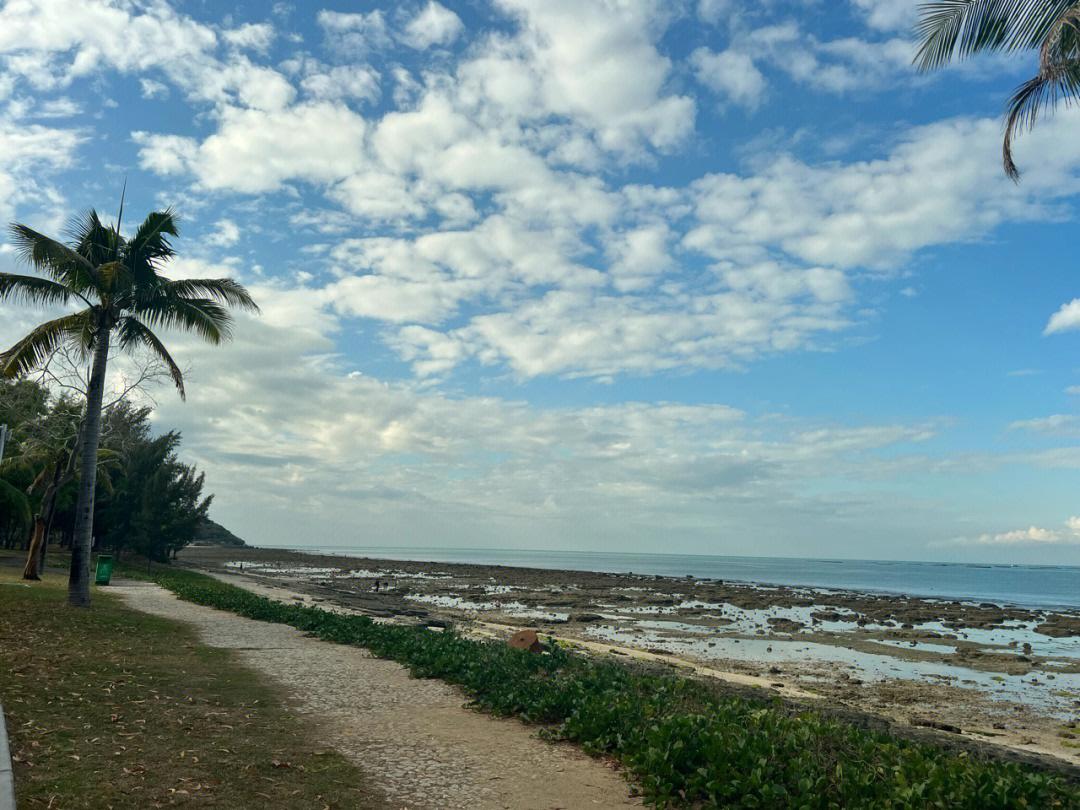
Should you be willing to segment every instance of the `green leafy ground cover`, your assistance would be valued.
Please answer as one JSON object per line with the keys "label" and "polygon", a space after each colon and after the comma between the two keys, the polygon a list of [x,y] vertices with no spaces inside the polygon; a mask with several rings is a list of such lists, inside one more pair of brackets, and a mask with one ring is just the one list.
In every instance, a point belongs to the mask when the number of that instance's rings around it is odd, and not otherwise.
{"label": "green leafy ground cover", "polygon": [[284,708],[278,697],[225,651],[201,646],[188,628],[125,608],[106,592],[95,592],[93,610],[73,609],[66,604],[65,578],[50,571],[43,582],[27,585],[20,581],[21,566],[0,558],[0,694],[9,729],[19,808],[127,810],[183,805],[225,808],[232,810],[356,808],[374,810],[386,805],[358,767],[318,742],[315,729]]}
{"label": "green leafy ground cover", "polygon": [[1013,764],[991,761],[866,730],[812,713],[794,716],[772,703],[724,697],[693,680],[636,670],[626,665],[589,660],[553,646],[540,656],[427,628],[378,624],[365,617],[336,615],[319,609],[277,602],[193,572],[169,570],[158,573],[155,579],[183,599],[231,611],[253,619],[284,623],[334,642],[358,645],[407,666],[416,677],[439,678],[462,687],[478,708],[553,727],[547,733],[576,742],[589,752],[616,755],[637,779],[646,799],[660,807],[793,808],[804,810],[831,808],[967,808],[974,810],[1017,808],[1080,808],[1080,793],[1066,779]]}

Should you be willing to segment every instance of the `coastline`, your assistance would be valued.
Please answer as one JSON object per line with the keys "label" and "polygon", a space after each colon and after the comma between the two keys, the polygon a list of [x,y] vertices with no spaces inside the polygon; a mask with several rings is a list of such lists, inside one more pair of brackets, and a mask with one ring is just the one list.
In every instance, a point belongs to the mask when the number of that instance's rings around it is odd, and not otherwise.
{"label": "coastline", "polygon": [[[465,548],[437,549],[418,547],[331,547],[315,550],[282,546],[259,546],[265,549],[323,556],[394,561],[618,574],[646,574],[678,579],[690,576],[758,587],[786,587],[852,591],[870,595],[908,597],[954,601],[992,601],[1002,606],[1054,610],[1080,610],[1080,566],[899,560],[767,557],[722,555]],[[1003,573],[1007,580],[1024,579],[1026,587],[1001,587]]]}
{"label": "coastline", "polygon": [[471,564],[384,560],[259,548],[234,549],[195,547],[183,551],[181,562],[277,598],[370,615],[382,621],[452,623],[468,633],[499,638],[525,626],[596,655],[615,655],[678,669],[837,711],[853,711],[906,729],[937,728],[950,736],[1075,766],[1080,762],[1080,611],[1050,611],[849,591],[753,585],[699,579]]}

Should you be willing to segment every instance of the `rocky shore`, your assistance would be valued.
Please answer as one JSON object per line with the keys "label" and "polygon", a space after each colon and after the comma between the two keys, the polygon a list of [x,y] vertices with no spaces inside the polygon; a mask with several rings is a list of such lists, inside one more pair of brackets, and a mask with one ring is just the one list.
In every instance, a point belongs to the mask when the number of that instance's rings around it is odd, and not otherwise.
{"label": "rocky shore", "polygon": [[806,700],[834,710],[862,712],[902,726],[931,728],[1038,757],[1080,764],[1080,612],[1035,610],[1002,605],[830,590],[762,586],[713,580],[459,564],[378,560],[255,548],[235,549],[191,547],[181,555],[182,563],[262,589],[272,595],[370,615],[381,620],[460,626],[464,632],[500,636],[524,627],[598,654],[632,656],[658,665],[691,669],[718,679],[770,689],[790,699]]}

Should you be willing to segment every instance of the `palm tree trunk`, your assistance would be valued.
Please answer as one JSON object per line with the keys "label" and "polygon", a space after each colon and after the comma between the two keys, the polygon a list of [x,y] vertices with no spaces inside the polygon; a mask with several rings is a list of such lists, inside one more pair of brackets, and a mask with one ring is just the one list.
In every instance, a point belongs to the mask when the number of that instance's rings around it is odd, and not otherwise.
{"label": "palm tree trunk", "polygon": [[72,543],[71,565],[69,575],[68,598],[72,606],[90,607],[90,567],[95,500],[96,474],[101,427],[101,413],[110,338],[109,329],[102,327],[96,336],[91,373],[86,399],[86,407],[80,452],[81,460],[81,473],[78,491],[75,528]]}

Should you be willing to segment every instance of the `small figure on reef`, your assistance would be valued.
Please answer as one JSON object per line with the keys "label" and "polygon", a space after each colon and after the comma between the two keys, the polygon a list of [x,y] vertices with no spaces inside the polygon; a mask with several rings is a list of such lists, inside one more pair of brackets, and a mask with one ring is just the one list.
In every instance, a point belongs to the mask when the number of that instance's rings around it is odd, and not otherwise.
{"label": "small figure on reef", "polygon": [[375,592],[378,593],[380,592],[381,582],[378,580],[376,580],[374,588]]}

